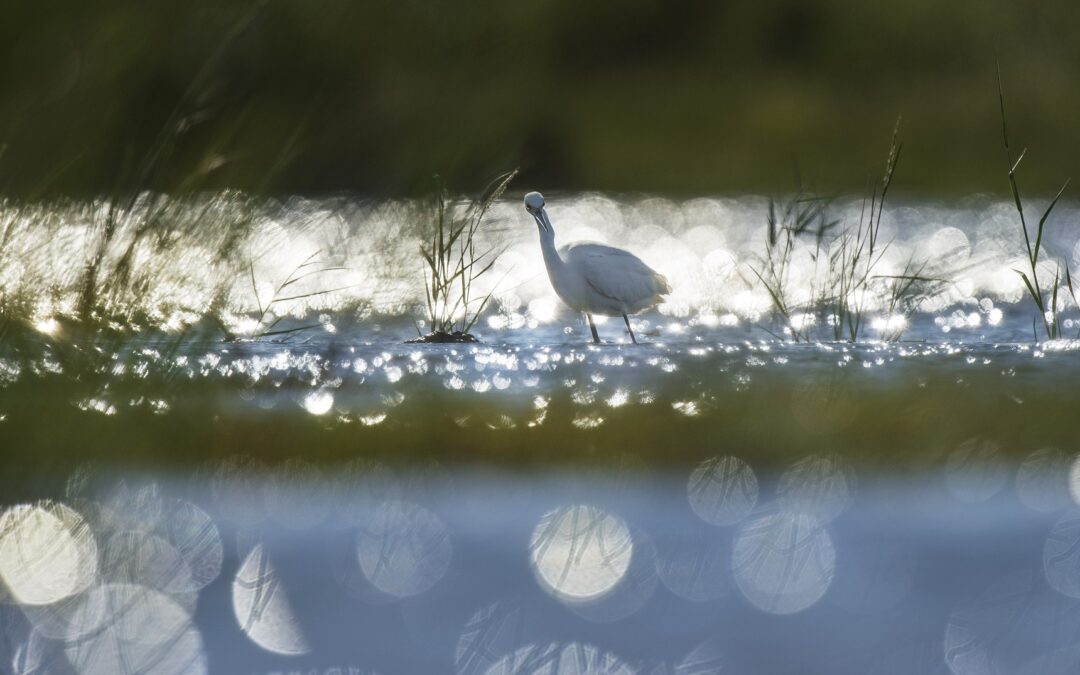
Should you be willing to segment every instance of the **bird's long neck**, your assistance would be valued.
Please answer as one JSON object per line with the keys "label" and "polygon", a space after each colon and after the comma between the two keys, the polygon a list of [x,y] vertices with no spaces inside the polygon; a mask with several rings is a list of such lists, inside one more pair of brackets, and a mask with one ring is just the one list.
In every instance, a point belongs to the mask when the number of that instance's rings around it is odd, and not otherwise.
{"label": "bird's long neck", "polygon": [[539,219],[542,223],[542,227],[538,228],[543,256],[549,275],[558,270],[561,270],[565,263],[555,247],[554,236],[554,232],[549,219],[545,212],[541,212]]}

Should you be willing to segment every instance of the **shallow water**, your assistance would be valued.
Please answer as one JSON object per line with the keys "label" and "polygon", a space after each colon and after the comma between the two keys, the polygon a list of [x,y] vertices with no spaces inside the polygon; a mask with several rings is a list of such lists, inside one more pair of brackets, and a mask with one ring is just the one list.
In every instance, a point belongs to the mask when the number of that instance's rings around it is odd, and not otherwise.
{"label": "shallow water", "polygon": [[[561,240],[587,237],[630,246],[674,282],[670,301],[633,321],[643,344],[631,345],[618,321],[599,325],[607,344],[591,345],[580,319],[560,309],[546,284],[531,223],[514,203],[496,209],[506,253],[493,306],[478,323],[479,345],[409,345],[422,295],[414,205],[300,200],[270,204],[222,194],[169,204],[170,234],[126,248],[139,217],[121,218],[103,260],[137,260],[120,284],[107,264],[100,278],[105,307],[131,309],[124,324],[91,332],[72,319],[86,265],[100,241],[102,205],[74,204],[4,210],[8,232],[0,291],[25,303],[25,318],[4,324],[0,349],[0,443],[5,459],[0,537],[1,662],[20,673],[348,673],[991,673],[1072,673],[1080,664],[1080,608],[1075,411],[1080,409],[1079,315],[1067,291],[1057,297],[1063,339],[1032,341],[1032,308],[1014,268],[1024,260],[1008,205],[978,199],[961,205],[909,204],[886,210],[882,279],[916,256],[928,275],[950,280],[925,286],[888,314],[886,282],[868,285],[859,343],[837,342],[826,311],[786,326],[770,315],[767,296],[747,272],[763,251],[763,199],[691,201],[548,196]],[[801,248],[789,277],[791,297],[813,297],[827,276]],[[1077,263],[1076,237],[1057,227],[1045,239],[1050,255]],[[274,301],[275,288],[316,251],[320,270]],[[253,337],[280,317],[277,327],[311,327],[271,339]],[[198,309],[214,305],[234,341]],[[842,217],[857,219],[858,203],[840,203]]]}
{"label": "shallow water", "polygon": [[[417,202],[375,202],[341,198],[268,201],[225,192],[179,199],[146,194],[129,209],[114,212],[106,202],[0,203],[2,238],[0,285],[7,302],[25,303],[37,325],[48,333],[79,304],[87,264],[101,255],[96,283],[103,302],[140,316],[142,327],[174,331],[201,317],[200,308],[219,306],[222,320],[237,335],[258,334],[273,318],[314,319],[327,331],[342,330],[360,320],[355,337],[368,338],[389,317],[393,341],[414,335],[413,321],[423,319],[424,263],[418,251],[432,216]],[[870,282],[850,302],[865,314],[864,338],[955,339],[997,342],[1030,340],[1032,311],[1019,270],[1028,272],[1025,243],[1013,204],[976,197],[949,203],[915,202],[892,204],[884,210]],[[641,318],[638,332],[658,331],[665,338],[691,327],[734,328],[751,339],[783,335],[786,327],[770,319],[771,297],[753,271],[763,271],[768,201],[759,197],[697,199],[679,202],[656,198],[618,198],[597,194],[547,196],[557,244],[588,239],[627,247],[668,278],[673,290],[656,315]],[[580,322],[562,307],[549,288],[533,222],[515,198],[496,203],[477,243],[481,251],[492,245],[502,252],[491,273],[476,283],[477,297],[493,291],[492,309],[481,322],[478,330],[492,340],[557,340],[566,326],[580,334]],[[841,229],[855,230],[867,208],[861,199],[838,200],[831,206],[827,217],[840,223],[821,239],[807,234],[796,238],[782,286],[787,303],[810,338],[835,339],[830,316],[813,311],[807,303],[834,288],[827,257],[838,250]],[[1080,241],[1071,225],[1080,213],[1076,204],[1059,204],[1041,242],[1040,284],[1049,298],[1055,277],[1054,261],[1080,264]],[[1062,314],[1066,338],[1080,335],[1080,322],[1062,270],[1056,270],[1060,290],[1054,310]],[[899,305],[889,305],[893,276],[908,273],[938,281],[916,284]],[[623,337],[623,329],[614,322],[601,329],[610,340]],[[302,278],[282,289],[280,285],[299,270]]]}
{"label": "shallow water", "polygon": [[[1078,664],[1074,638],[1080,626],[1080,583],[1075,554],[1080,516],[1068,493],[1067,457],[1062,452],[1025,462],[1016,477],[925,474],[903,482],[859,473],[832,458],[804,459],[777,476],[756,475],[749,465],[733,459],[709,460],[687,474],[667,472],[642,481],[555,474],[521,476],[439,470],[399,473],[366,461],[308,483],[294,470],[257,478],[233,461],[191,482],[155,484],[142,477],[76,480],[65,498],[70,510],[53,503],[6,512],[0,568],[16,602],[0,609],[8,652],[22,672],[88,672],[677,673],[766,672],[901,673],[1072,673]],[[70,532],[55,542],[40,538]]]}

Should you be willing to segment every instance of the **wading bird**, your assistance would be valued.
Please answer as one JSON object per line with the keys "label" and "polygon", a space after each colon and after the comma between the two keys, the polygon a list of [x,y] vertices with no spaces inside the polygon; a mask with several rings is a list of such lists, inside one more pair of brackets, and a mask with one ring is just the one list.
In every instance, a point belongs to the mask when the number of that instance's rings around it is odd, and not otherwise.
{"label": "wading bird", "polygon": [[652,307],[662,301],[662,296],[671,291],[666,278],[652,269],[637,257],[625,250],[593,242],[574,242],[557,249],[554,242],[554,231],[545,209],[545,200],[539,192],[530,192],[524,198],[525,208],[537,223],[544,260],[551,283],[557,295],[570,307],[586,314],[594,342],[600,342],[592,315],[622,316],[633,343],[637,343],[627,316]]}

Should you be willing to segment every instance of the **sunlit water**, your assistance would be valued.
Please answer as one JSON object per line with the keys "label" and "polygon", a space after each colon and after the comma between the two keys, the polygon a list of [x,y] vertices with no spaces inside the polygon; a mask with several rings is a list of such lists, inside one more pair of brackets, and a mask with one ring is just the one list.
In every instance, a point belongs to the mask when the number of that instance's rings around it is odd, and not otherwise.
{"label": "sunlit water", "polygon": [[[6,204],[0,211],[2,234],[0,286],[6,301],[26,304],[38,328],[47,334],[59,328],[56,320],[74,311],[85,287],[85,266],[100,256],[96,282],[101,300],[141,316],[144,326],[176,331],[216,306],[225,324],[239,335],[259,335],[274,318],[314,319],[330,332],[353,319],[400,317],[410,326],[423,320],[425,265],[418,252],[433,216],[416,202],[375,202],[346,199],[267,201],[224,193],[178,200],[146,195],[129,209],[111,210],[109,203],[81,202],[40,205]],[[846,299],[864,314],[863,338],[901,335],[909,339],[949,337],[993,341],[1026,340],[1031,337],[1031,305],[1011,317],[1027,294],[1020,272],[1030,275],[1027,247],[1012,203],[973,198],[957,203],[900,203],[885,209],[871,267],[868,253],[860,264],[870,279]],[[771,319],[772,298],[754,271],[765,272],[767,199],[753,197],[704,199],[677,202],[656,198],[620,200],[590,193],[578,196],[549,195],[548,206],[558,244],[587,239],[629,248],[669,279],[673,290],[656,315],[641,318],[639,330],[667,335],[694,326],[739,328],[745,334],[763,338],[792,329]],[[490,273],[476,283],[475,296],[494,295],[477,331],[492,339],[520,341],[524,333],[551,342],[564,327],[581,329],[550,291],[533,222],[516,199],[496,203],[480,234],[479,251],[492,247],[501,253]],[[780,288],[797,329],[821,340],[833,337],[832,317],[814,307],[813,299],[836,292],[835,275],[827,260],[840,249],[839,232],[856,230],[868,207],[860,200],[837,200],[827,218],[838,223],[821,239],[807,234],[796,238]],[[1065,280],[1064,265],[1080,266],[1080,242],[1074,227],[1080,208],[1059,204],[1040,243],[1039,279],[1048,311],[1061,314],[1068,337],[1080,333],[1074,302]],[[915,284],[898,304],[888,302],[896,277],[907,274],[933,280]],[[613,323],[602,331],[611,339],[621,338],[623,330]],[[368,334],[370,326],[360,325],[352,339]],[[1051,303],[1055,279],[1060,290]]]}
{"label": "sunlit water", "polygon": [[[642,345],[631,345],[619,320],[599,324],[607,344],[591,345],[581,319],[562,309],[546,281],[533,224],[515,201],[497,205],[491,238],[507,248],[488,281],[495,301],[474,328],[482,344],[406,345],[425,326],[417,208],[339,199],[268,204],[228,195],[167,204],[168,232],[138,240],[138,213],[120,214],[114,238],[101,247],[107,208],[83,203],[6,209],[0,288],[6,301],[23,308],[24,333],[8,329],[0,353],[0,443],[6,456],[0,508],[0,664],[16,673],[955,673],[1068,673],[1080,669],[1080,470],[1076,461],[1080,317],[1064,284],[1053,308],[1063,335],[1048,342],[1020,277],[1025,253],[1011,205],[977,200],[959,205],[909,204],[886,209],[882,236],[889,244],[858,304],[864,315],[858,343],[837,341],[829,312],[815,310],[788,322],[778,319],[752,270],[764,254],[764,199],[615,200],[602,196],[548,197],[559,241],[587,238],[627,246],[670,278],[674,291],[666,304],[633,320]],[[73,319],[85,288],[85,269],[101,251],[100,304],[128,310],[116,333],[87,336]],[[809,307],[830,277],[801,241],[785,283],[795,306]],[[1043,241],[1050,260],[1080,265],[1071,205]],[[914,259],[930,282],[891,306],[887,281]],[[857,221],[860,203],[840,203],[835,216]],[[301,269],[313,273],[283,287]]]}

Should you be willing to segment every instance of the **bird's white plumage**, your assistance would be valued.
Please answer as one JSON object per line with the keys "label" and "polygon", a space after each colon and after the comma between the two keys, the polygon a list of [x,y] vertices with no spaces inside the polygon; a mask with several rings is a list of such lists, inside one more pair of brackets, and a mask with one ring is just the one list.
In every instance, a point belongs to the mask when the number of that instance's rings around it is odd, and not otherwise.
{"label": "bird's white plumage", "polygon": [[545,201],[540,193],[532,192],[525,197],[526,210],[536,219],[540,235],[541,246],[549,278],[556,293],[570,308],[590,314],[617,316],[633,314],[658,304],[670,290],[667,280],[633,254],[625,250],[594,242],[575,242],[556,249],[554,242],[554,232],[544,207]]}
{"label": "bird's white plumage", "polygon": [[630,252],[603,244],[591,242],[575,242],[559,248],[559,253],[569,268],[580,270],[585,282],[587,296],[581,304],[580,310],[597,314],[617,316],[623,314],[634,314],[662,302],[662,296],[670,292],[666,279]]}

